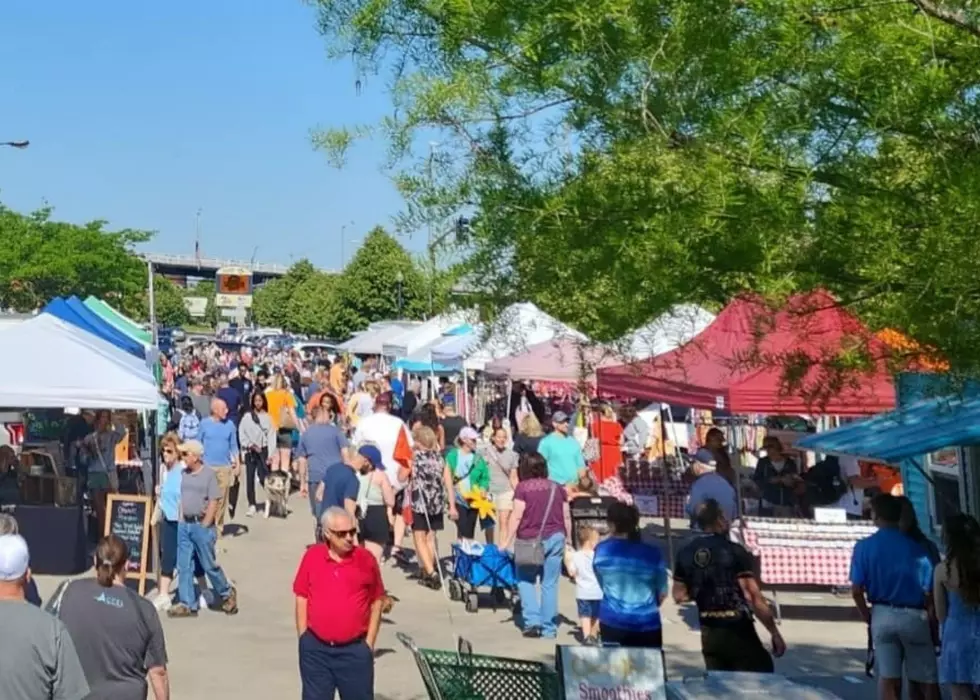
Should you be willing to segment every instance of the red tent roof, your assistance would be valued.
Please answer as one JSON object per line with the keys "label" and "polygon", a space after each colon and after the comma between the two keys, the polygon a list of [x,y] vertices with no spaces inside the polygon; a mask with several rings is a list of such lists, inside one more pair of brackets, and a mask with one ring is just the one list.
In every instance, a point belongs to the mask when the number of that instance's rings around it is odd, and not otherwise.
{"label": "red tent roof", "polygon": [[[734,299],[704,331],[687,344],[669,352],[640,362],[597,370],[599,393],[631,397],[706,409],[724,410],[737,414],[783,414],[867,415],[889,410],[895,407],[895,393],[892,378],[885,362],[889,352],[851,313],[841,307],[828,292],[820,291],[791,297],[783,308],[775,312],[758,297],[748,295]],[[869,348],[874,359],[873,371],[835,370],[838,358],[860,348]]]}

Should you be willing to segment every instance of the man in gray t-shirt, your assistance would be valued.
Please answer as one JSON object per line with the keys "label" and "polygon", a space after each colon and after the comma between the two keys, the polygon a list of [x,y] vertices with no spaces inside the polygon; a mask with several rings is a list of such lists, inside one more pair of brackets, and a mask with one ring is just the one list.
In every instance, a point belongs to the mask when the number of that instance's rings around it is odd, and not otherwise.
{"label": "man in gray t-shirt", "polygon": [[221,603],[220,609],[228,614],[234,614],[238,612],[236,591],[230,584],[223,571],[216,561],[215,544],[217,537],[215,523],[221,491],[214,471],[203,466],[203,446],[198,440],[190,440],[181,444],[179,448],[185,467],[181,475],[180,517],[178,523],[178,549],[177,558],[179,603],[168,610],[168,617],[191,617],[197,615],[199,600],[194,588],[193,568],[192,564],[195,554]]}
{"label": "man in gray t-shirt", "polygon": [[81,700],[89,695],[89,688],[69,633],[58,619],[24,600],[24,588],[30,576],[28,568],[29,556],[26,542],[18,535],[2,535],[0,539],[0,640],[0,699],[14,698],[54,700]]}

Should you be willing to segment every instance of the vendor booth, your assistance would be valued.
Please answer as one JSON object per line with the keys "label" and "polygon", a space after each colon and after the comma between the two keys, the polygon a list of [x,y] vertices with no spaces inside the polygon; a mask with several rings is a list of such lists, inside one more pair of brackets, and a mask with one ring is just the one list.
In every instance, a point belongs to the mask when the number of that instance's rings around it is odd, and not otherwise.
{"label": "vendor booth", "polygon": [[88,309],[127,335],[147,345],[153,342],[152,333],[139,325],[105,302],[93,296],[88,296],[83,303]]}
{"label": "vendor booth", "polygon": [[347,353],[353,355],[382,355],[384,343],[396,337],[409,329],[422,325],[418,322],[406,321],[392,321],[374,324],[365,331],[338,346],[338,350],[342,353]]}
{"label": "vendor booth", "polygon": [[[888,351],[874,352],[881,344],[825,291],[792,297],[776,313],[758,297],[744,296],[733,300],[702,333],[681,347],[648,360],[620,366],[598,368],[597,375],[600,392],[723,413],[721,417],[708,414],[703,426],[722,428],[737,466],[741,457],[758,451],[765,433],[765,416],[866,416],[895,407],[895,389],[886,360]],[[783,523],[776,519],[755,517],[742,494],[743,475],[738,481],[740,514],[750,514],[732,526],[734,534],[765,561],[768,550],[780,566],[764,567],[763,584],[785,583],[824,585],[847,584],[849,555],[854,542],[865,535],[866,525],[843,523],[827,536],[829,555],[815,552],[805,533],[816,530],[817,522],[798,519]],[[634,497],[654,498],[657,504],[686,501],[690,488],[675,472],[647,468],[643,484],[635,481],[635,471],[643,471],[642,465],[623,470],[624,489]],[[834,374],[829,362],[858,341],[867,344],[876,359],[869,370],[841,377]],[[787,370],[796,370],[793,385],[786,383]],[[696,435],[702,426],[694,424]]]}
{"label": "vendor booth", "polygon": [[[67,407],[155,411],[160,398],[152,374],[143,361],[121,351],[114,345],[50,314],[41,315],[3,331],[0,346],[0,363],[12,369],[0,384],[0,406],[13,409],[63,409]],[[40,436],[39,441],[26,440],[20,459],[13,464],[5,464],[4,482],[17,488],[5,488],[1,507],[15,516],[31,550],[32,568],[37,574],[76,574],[88,567],[83,509],[76,478],[66,466],[61,442],[53,435]],[[32,426],[28,424],[27,431],[31,437]]]}

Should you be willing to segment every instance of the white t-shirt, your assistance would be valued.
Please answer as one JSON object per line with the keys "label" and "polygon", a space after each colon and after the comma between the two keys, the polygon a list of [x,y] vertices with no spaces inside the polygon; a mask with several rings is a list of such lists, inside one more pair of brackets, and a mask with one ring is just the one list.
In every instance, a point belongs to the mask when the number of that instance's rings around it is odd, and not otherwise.
{"label": "white t-shirt", "polygon": [[[863,489],[856,489],[848,488],[838,502],[828,507],[844,509],[847,513],[855,516],[859,516],[863,515],[863,506],[865,493]],[[839,459],[841,480],[846,481],[861,474],[860,467],[856,457],[841,456]]]}
{"label": "white t-shirt", "polygon": [[593,567],[594,551],[578,550],[572,554],[571,559],[575,570],[576,600],[601,600],[603,596]]}
{"label": "white t-shirt", "polygon": [[377,446],[381,453],[386,473],[394,488],[399,491],[406,483],[398,481],[398,473],[402,465],[395,461],[394,456],[399,437],[403,434],[408,446],[412,445],[411,437],[404,423],[398,418],[383,411],[374,413],[360,420],[355,431],[354,438],[356,444],[371,443]]}

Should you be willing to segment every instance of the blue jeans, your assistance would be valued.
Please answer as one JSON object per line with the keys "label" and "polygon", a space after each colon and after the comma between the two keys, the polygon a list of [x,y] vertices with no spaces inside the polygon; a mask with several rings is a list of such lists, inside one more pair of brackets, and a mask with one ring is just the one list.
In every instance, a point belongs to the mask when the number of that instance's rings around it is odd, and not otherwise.
{"label": "blue jeans", "polygon": [[[518,588],[525,630],[534,627],[540,628],[544,637],[553,638],[557,636],[558,584],[560,578],[565,544],[565,533],[557,533],[543,540],[545,559],[543,567],[517,567]],[[535,586],[540,574],[540,600]]]}
{"label": "blue jeans", "polygon": [[222,570],[216,562],[215,547],[217,532],[213,527],[207,528],[198,523],[178,522],[178,553],[177,558],[178,580],[178,601],[193,610],[198,610],[198,599],[195,593],[193,560],[196,556],[216,595],[222,600],[230,594],[231,587]]}

